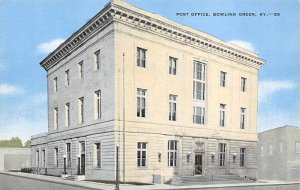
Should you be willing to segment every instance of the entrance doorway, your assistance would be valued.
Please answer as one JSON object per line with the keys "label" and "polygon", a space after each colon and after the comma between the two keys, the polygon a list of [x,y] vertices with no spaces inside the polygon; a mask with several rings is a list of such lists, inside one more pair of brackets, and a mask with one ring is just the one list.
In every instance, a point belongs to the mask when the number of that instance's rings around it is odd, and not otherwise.
{"label": "entrance doorway", "polygon": [[81,175],[85,175],[85,144],[83,141],[81,144],[81,149],[80,164],[80,171]]}
{"label": "entrance doorway", "polygon": [[195,175],[200,175],[202,174],[203,166],[203,155],[199,153],[196,153],[195,156]]}

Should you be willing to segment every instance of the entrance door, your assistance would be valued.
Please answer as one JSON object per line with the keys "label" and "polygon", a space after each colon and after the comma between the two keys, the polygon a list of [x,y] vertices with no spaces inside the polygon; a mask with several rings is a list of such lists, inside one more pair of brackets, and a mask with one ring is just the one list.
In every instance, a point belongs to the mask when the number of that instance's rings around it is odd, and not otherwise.
{"label": "entrance door", "polygon": [[195,175],[201,175],[202,173],[202,154],[195,154]]}
{"label": "entrance door", "polygon": [[85,144],[83,141],[81,144],[81,160],[80,158],[81,162],[80,164],[81,168],[80,166],[81,173],[80,171],[81,175],[85,175]]}

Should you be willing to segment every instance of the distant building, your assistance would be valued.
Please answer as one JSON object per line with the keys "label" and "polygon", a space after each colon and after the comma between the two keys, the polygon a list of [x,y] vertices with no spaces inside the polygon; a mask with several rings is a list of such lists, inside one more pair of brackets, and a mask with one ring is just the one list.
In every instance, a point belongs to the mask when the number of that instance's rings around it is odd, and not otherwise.
{"label": "distant building", "polygon": [[31,165],[31,159],[30,155],[31,153],[31,149],[29,148],[18,148],[4,147],[0,147],[0,171],[16,170],[20,170],[22,168],[30,167]]}
{"label": "distant building", "polygon": [[296,127],[288,126],[281,127],[265,131],[258,134],[259,142],[258,174],[258,178],[264,180],[285,180],[287,181],[300,180],[300,128]]}
{"label": "distant building", "polygon": [[[86,179],[115,180],[116,146],[120,145],[120,169],[121,181],[153,182],[153,175],[168,182],[173,176],[188,176],[199,175],[209,170],[215,174],[234,174],[257,178],[257,104],[258,72],[265,61],[257,54],[204,33],[176,23],[156,14],[145,11],[120,0],[112,0],[101,11],[42,61],[41,64],[47,72],[48,92],[48,133],[32,136],[32,161],[34,166],[47,168],[49,174],[58,175],[63,172],[65,158],[68,173],[85,175]],[[123,120],[125,120],[125,129],[123,129]]]}

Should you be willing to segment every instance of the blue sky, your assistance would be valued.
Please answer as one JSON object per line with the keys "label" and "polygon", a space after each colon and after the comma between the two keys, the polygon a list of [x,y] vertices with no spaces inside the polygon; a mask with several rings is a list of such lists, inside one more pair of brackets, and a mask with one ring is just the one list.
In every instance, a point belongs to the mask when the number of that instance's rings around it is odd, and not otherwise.
{"label": "blue sky", "polygon": [[[153,0],[149,1],[143,0],[127,0],[132,4],[148,11],[159,14],[181,24],[186,25],[219,38],[225,41],[230,41],[249,49],[254,49],[261,57],[267,61],[260,71],[260,85],[259,116],[258,129],[260,131],[285,125],[291,125],[300,126],[299,116],[300,104],[299,96],[300,92],[299,84],[300,58],[300,0],[245,0],[241,1],[235,0],[228,1],[216,0]],[[31,135],[47,131],[47,94],[46,73],[39,64],[42,59],[46,57],[47,53],[78,29],[87,21],[103,8],[108,1],[98,0],[79,0],[75,1],[67,0],[0,0],[0,140],[14,136],[19,136],[24,140],[29,139]],[[221,12],[230,13],[256,13],[257,17],[224,17],[176,16],[177,12],[200,13],[217,13]],[[273,16],[261,17],[258,13],[279,13],[281,16]]]}

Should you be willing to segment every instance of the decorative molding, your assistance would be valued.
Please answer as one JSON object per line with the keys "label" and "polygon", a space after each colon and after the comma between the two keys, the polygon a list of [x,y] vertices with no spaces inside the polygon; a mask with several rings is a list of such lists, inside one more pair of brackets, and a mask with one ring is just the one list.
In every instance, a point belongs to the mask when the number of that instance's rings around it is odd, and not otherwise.
{"label": "decorative molding", "polygon": [[124,23],[145,30],[153,32],[155,34],[160,35],[175,41],[187,44],[193,47],[199,48],[204,51],[212,53],[216,55],[221,56],[258,69],[263,65],[265,61],[257,56],[257,57],[250,54],[226,45],[226,43],[221,43],[213,40],[201,35],[200,32],[198,34],[179,25],[165,22],[130,9],[111,2],[102,10],[69,38],[54,51],[47,56],[40,64],[47,70],[48,70],[73,51],[92,36],[92,35],[106,27],[110,23],[114,21]]}

